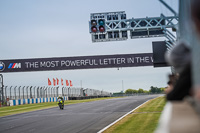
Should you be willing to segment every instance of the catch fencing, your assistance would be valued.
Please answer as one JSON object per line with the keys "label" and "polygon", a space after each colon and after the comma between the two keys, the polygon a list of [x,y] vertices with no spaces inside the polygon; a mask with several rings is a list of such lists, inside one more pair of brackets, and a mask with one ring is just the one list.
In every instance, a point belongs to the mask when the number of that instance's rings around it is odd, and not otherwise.
{"label": "catch fencing", "polygon": [[72,87],[64,87],[56,86],[58,87],[40,86],[3,86],[3,97],[4,105],[15,105],[36,103],[47,102],[52,102],[57,101],[57,97],[60,96],[64,97],[65,100],[69,100],[84,99],[98,97],[106,97],[111,96],[111,93],[103,91],[93,89],[85,88],[87,89],[82,88]]}

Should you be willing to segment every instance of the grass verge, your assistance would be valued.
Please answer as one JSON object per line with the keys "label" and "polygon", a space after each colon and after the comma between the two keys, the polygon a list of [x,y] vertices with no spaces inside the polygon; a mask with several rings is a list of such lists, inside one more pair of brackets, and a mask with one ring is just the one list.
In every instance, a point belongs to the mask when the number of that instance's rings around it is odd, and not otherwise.
{"label": "grass verge", "polygon": [[[56,102],[48,102],[46,103],[30,104],[26,104],[22,105],[14,106],[1,107],[0,110],[0,117],[5,116],[16,114],[28,112],[33,111],[45,109],[49,108],[56,107],[58,106]],[[80,103],[95,101],[100,100],[111,99],[114,97],[109,97],[105,98],[99,98],[91,99],[77,100],[73,100],[65,101],[65,105]]]}
{"label": "grass verge", "polygon": [[166,103],[165,98],[166,97],[159,97],[149,101],[136,110],[132,113],[127,116],[111,127],[102,133],[153,133],[157,126],[159,118],[164,107]]}

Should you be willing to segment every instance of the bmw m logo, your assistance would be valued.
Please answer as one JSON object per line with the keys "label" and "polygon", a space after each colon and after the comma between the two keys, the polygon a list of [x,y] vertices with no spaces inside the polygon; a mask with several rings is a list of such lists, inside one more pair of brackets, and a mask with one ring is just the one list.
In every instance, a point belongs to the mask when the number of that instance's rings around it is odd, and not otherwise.
{"label": "bmw m logo", "polygon": [[9,69],[12,68],[21,68],[21,63],[10,63],[8,67]]}
{"label": "bmw m logo", "polygon": [[0,71],[3,71],[5,68],[5,64],[4,63],[0,61]]}

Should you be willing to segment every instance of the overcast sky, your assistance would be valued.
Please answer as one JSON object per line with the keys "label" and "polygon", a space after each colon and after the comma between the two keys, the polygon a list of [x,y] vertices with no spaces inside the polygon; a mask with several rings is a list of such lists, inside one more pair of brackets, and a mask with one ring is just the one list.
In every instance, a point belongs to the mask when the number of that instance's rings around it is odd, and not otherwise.
{"label": "overcast sky", "polygon": [[[99,43],[92,43],[89,31],[89,25],[90,13],[125,11],[128,19],[129,18],[159,17],[161,13],[169,16],[173,15],[157,0],[102,0],[98,1],[90,0],[0,0],[0,60],[13,59],[39,58],[62,57],[80,56],[101,55],[146,53],[152,53],[152,41],[162,41],[167,40],[163,37],[157,38],[133,39],[129,39],[126,41],[115,41]],[[114,92],[125,90],[129,88],[136,89],[143,88],[141,89],[149,90],[150,86],[165,87],[167,80],[167,76],[171,71],[170,67],[157,68],[153,68],[153,66],[140,67],[120,68],[119,70],[116,68],[94,69],[82,70],[71,70],[53,71],[37,72],[7,73],[3,74],[4,78],[4,84],[9,86],[14,85],[34,85],[47,86],[47,79],[60,78],[72,80],[74,87],[80,87],[82,82],[82,87]],[[177,0],[167,0],[166,2],[174,9],[177,11],[178,7]],[[122,85],[122,79],[123,81],[123,88]]]}

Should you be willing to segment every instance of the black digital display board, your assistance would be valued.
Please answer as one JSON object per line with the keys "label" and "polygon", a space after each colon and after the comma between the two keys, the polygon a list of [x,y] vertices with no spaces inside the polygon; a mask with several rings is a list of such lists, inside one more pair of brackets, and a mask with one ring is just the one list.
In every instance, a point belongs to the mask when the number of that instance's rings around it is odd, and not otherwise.
{"label": "black digital display board", "polygon": [[23,59],[4,60],[0,60],[0,73],[9,72],[19,72],[38,71],[42,71],[59,70],[63,70],[82,69],[103,68],[109,68],[126,67],[147,66],[153,66],[153,62],[152,53],[144,53],[142,54],[129,54],[109,55],[89,56],[66,57],[48,58],[43,58]]}

